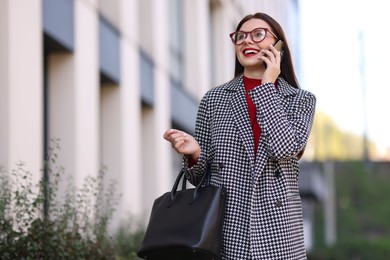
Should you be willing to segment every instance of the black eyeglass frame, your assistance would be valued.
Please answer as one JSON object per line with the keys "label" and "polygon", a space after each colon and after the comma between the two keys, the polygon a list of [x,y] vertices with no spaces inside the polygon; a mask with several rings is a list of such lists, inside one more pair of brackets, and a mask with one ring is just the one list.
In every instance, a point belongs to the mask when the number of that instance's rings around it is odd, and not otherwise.
{"label": "black eyeglass frame", "polygon": [[[241,30],[230,33],[229,35],[233,44],[235,45],[239,45],[243,44],[245,40],[248,36],[248,33],[253,41],[256,43],[262,42],[266,37],[268,32],[277,39],[279,39],[270,29],[266,28],[258,27],[249,32],[241,31]],[[259,41],[255,41],[253,38],[252,33],[257,30],[258,30],[261,29],[265,31],[265,35],[264,38]],[[245,37],[241,43],[237,44],[233,36],[237,33],[239,33],[239,32],[244,34]]]}

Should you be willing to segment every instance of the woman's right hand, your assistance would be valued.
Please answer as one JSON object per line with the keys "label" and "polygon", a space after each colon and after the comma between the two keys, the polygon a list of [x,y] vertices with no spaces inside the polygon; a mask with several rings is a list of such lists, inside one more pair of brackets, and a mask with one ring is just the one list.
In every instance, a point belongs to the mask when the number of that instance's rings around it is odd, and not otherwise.
{"label": "woman's right hand", "polygon": [[185,154],[190,155],[192,160],[196,161],[199,158],[201,150],[199,145],[198,143],[193,136],[190,135],[185,132],[175,129],[170,129],[165,132],[163,136],[166,140],[170,142],[172,147],[174,148],[177,153],[185,155]]}

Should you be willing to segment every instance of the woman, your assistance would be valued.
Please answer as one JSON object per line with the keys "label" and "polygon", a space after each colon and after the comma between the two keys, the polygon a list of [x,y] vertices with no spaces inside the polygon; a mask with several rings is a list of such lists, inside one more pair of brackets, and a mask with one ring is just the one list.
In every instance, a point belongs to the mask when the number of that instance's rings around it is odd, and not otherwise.
{"label": "woman", "polygon": [[[310,133],[314,116],[316,99],[312,94],[299,88],[292,64],[292,60],[285,35],[280,25],[271,17],[263,13],[245,16],[238,25],[236,31],[230,35],[235,46],[236,60],[235,79],[207,92],[201,101],[196,122],[195,137],[173,128],[164,133],[164,138],[169,141],[177,152],[184,155],[184,166],[188,168],[187,178],[195,185],[203,173],[207,162],[212,162],[212,184],[226,186],[228,195],[223,232],[223,240],[222,253],[223,259],[307,259],[304,246],[302,208],[298,187],[299,166],[298,160],[302,154]],[[273,46],[279,39],[285,44],[280,52]]]}

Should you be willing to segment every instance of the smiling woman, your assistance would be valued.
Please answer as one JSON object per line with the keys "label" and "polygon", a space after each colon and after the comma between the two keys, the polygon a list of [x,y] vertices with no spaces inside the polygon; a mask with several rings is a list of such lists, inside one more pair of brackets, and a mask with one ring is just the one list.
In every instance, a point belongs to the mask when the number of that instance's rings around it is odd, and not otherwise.
{"label": "smiling woman", "polygon": [[[198,112],[194,137],[180,130],[172,129],[165,131],[164,137],[179,154],[183,154],[184,166],[189,181],[195,185],[199,183],[205,171],[206,165],[211,164],[211,184],[225,187],[227,191],[227,201],[222,239],[222,259],[306,259],[303,235],[303,224],[301,204],[298,187],[298,161],[304,151],[313,122],[316,99],[310,92],[300,89],[294,71],[288,43],[282,28],[273,18],[263,13],[257,13],[243,18],[234,32],[229,35],[235,47],[236,63],[235,76],[232,80],[207,92],[201,101]],[[282,60],[281,51],[272,46],[279,40],[284,42]]]}

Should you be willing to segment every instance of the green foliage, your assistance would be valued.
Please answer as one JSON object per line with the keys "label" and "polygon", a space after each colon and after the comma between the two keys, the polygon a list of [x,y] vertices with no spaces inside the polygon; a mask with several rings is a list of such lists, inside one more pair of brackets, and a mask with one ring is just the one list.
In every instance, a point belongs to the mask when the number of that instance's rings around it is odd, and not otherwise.
{"label": "green foliage", "polygon": [[309,259],[319,260],[326,259],[355,259],[359,260],[384,259],[390,259],[390,226],[389,222],[390,210],[390,176],[389,172],[390,166],[390,162],[371,162],[367,164],[359,161],[353,162],[341,162],[335,163],[336,212],[337,214],[337,245],[327,248],[324,243],[323,239],[324,235],[323,231],[324,215],[321,205],[316,205],[316,210],[315,214],[316,220],[315,232],[317,233],[315,239],[315,249],[309,254]]}
{"label": "green foliage", "polygon": [[333,247],[317,249],[317,250],[308,254],[308,259],[313,260],[346,260],[344,259],[353,260],[385,260],[390,259],[390,241],[386,241],[372,242],[365,240],[359,240],[351,238],[350,240],[339,243]]}
{"label": "green foliage", "polygon": [[[136,259],[135,252],[143,233],[139,228],[134,235],[123,226],[121,231],[112,237],[109,236],[107,230],[109,222],[119,201],[119,196],[116,192],[117,183],[111,180],[106,188],[105,176],[106,170],[102,169],[96,177],[90,176],[86,178],[79,190],[70,184],[65,188],[65,192],[61,191],[64,181],[60,179],[64,174],[64,169],[55,165],[57,157],[55,151],[59,149],[58,140],[53,140],[44,167],[44,172],[49,176],[48,180],[42,179],[38,185],[33,186],[32,174],[24,169],[24,165],[20,162],[16,164],[16,169],[9,174],[2,170],[0,176],[0,258],[4,260],[9,259]],[[125,252],[126,244],[131,245]]]}
{"label": "green foliage", "polygon": [[118,260],[121,259],[132,260],[139,259],[136,254],[137,251],[142,241],[144,234],[144,230],[141,225],[137,225],[135,221],[130,218],[127,222],[122,224],[118,230],[113,238],[114,240],[115,250]]}
{"label": "green foliage", "polygon": [[338,165],[338,173],[336,176],[337,207],[338,223],[338,235],[341,240],[348,240],[352,236],[359,239],[363,239],[375,241],[381,239],[390,239],[390,227],[389,223],[390,209],[390,191],[388,187],[390,186],[390,175],[387,173],[381,173],[378,167],[373,163],[367,166],[360,162],[354,162],[356,163],[342,164]]}

